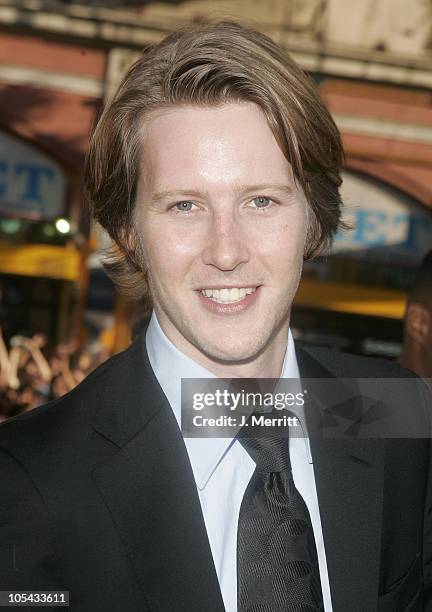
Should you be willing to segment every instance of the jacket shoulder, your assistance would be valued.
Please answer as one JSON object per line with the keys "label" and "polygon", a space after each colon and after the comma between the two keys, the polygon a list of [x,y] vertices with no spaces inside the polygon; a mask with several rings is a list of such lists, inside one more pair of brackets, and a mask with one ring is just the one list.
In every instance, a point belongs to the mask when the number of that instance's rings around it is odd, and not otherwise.
{"label": "jacket shoulder", "polygon": [[296,341],[296,347],[313,358],[322,366],[335,376],[349,378],[418,378],[413,372],[401,366],[395,361],[389,359],[356,355],[328,348],[307,344],[300,341]]}
{"label": "jacket shoulder", "polygon": [[10,418],[0,424],[0,446],[13,452],[14,447],[22,449],[29,445],[42,448],[50,436],[60,435],[67,430],[81,429],[89,424],[99,404],[99,398],[105,386],[106,381],[115,371],[123,357],[124,352],[111,357],[101,364],[73,389],[61,397],[33,409]]}

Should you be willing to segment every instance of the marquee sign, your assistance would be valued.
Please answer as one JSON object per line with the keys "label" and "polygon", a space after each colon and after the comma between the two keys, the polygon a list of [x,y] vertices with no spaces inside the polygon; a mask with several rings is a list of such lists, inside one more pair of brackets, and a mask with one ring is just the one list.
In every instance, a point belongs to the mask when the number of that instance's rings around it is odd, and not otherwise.
{"label": "marquee sign", "polygon": [[0,132],[0,216],[10,216],[31,219],[51,219],[65,213],[65,181],[64,174],[60,166],[48,156],[29,144],[7,133]]}
{"label": "marquee sign", "polygon": [[353,228],[352,230],[339,232],[333,245],[333,253],[348,255],[358,258],[385,262],[411,264],[416,265],[425,252],[432,248],[432,213],[407,195],[385,184],[370,178],[346,172],[341,190],[345,205],[344,218]]}

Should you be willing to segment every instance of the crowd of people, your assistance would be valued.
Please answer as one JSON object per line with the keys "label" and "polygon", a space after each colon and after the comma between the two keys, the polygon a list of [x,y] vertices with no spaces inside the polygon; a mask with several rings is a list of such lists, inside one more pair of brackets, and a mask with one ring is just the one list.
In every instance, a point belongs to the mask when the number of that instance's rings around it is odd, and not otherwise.
{"label": "crowd of people", "polygon": [[51,400],[60,397],[72,389],[110,355],[108,351],[100,345],[95,343],[82,347],[74,340],[60,344],[51,349],[48,348],[46,338],[43,334],[36,334],[30,337],[16,335],[12,337],[7,344],[0,330],[0,421],[23,412],[30,410]]}

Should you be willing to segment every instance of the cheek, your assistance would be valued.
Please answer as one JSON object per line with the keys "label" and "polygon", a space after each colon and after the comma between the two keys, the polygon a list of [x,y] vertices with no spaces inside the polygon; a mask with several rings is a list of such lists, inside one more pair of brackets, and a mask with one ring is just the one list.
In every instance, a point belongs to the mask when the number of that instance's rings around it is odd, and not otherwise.
{"label": "cheek", "polygon": [[168,234],[167,234],[165,242],[169,244],[170,253],[185,263],[189,262],[197,256],[201,251],[203,247],[201,238],[195,235],[186,228],[183,230],[177,228]]}
{"label": "cheek", "polygon": [[297,219],[290,222],[286,222],[280,225],[271,235],[260,241],[260,250],[261,255],[270,261],[272,261],[274,266],[285,272],[287,269],[292,270],[296,269],[303,261],[303,254],[306,237],[306,226],[303,219]]}
{"label": "cheek", "polygon": [[147,266],[150,273],[161,284],[168,279],[178,280],[181,279],[187,269],[195,258],[201,247],[199,239],[186,229],[182,229],[155,221],[141,224],[141,237]]}

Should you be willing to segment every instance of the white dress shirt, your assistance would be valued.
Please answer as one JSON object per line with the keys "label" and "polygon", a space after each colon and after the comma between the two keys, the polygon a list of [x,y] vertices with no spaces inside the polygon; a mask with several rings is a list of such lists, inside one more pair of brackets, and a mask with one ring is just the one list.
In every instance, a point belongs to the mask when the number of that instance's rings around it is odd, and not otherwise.
{"label": "white dress shirt", "polygon": [[[226,438],[184,438],[197,487],[209,540],[226,612],[237,612],[237,569],[236,565],[237,527],[241,502],[248,483],[255,469],[255,463],[237,440]],[[214,378],[215,376],[176,348],[163,332],[153,312],[146,336],[146,345],[151,366],[169,402],[180,428],[181,424],[181,378]],[[325,612],[332,612],[331,597],[314,473],[308,439],[303,437],[291,437],[289,450],[294,481],[309,510],[316,543]],[[281,378],[300,378],[291,331],[289,330],[286,353]]]}

